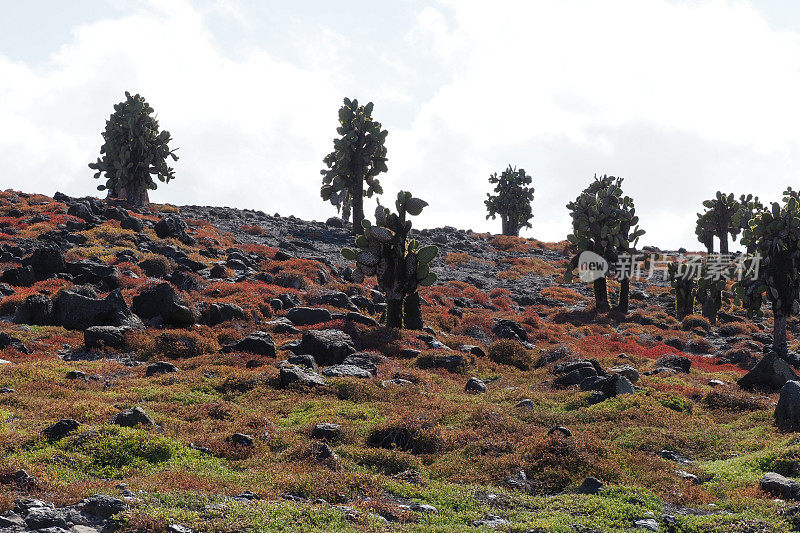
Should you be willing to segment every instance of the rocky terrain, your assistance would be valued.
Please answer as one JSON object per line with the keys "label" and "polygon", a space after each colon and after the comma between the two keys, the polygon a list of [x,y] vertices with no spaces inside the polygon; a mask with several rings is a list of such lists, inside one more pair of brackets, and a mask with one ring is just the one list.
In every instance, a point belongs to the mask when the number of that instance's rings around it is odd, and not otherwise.
{"label": "rocky terrain", "polygon": [[[771,317],[749,321],[737,307],[726,307],[715,325],[694,314],[678,322],[667,283],[659,280],[633,282],[628,316],[594,314],[591,286],[561,281],[570,245],[445,228],[417,231],[414,237],[441,248],[433,267],[440,281],[422,290],[424,331],[396,331],[379,325],[386,300],[369,279],[364,286],[352,282],[352,269],[338,252],[353,241],[346,223],[333,217],[324,223],[231,208],[155,205],[136,211],[95,199],[4,191],[0,203],[0,532],[199,531],[578,531],[763,532],[800,530],[800,443],[794,425],[800,418],[800,390],[784,383],[798,378],[785,362],[761,357],[770,340]],[[790,348],[796,351],[797,322],[789,321]]]}

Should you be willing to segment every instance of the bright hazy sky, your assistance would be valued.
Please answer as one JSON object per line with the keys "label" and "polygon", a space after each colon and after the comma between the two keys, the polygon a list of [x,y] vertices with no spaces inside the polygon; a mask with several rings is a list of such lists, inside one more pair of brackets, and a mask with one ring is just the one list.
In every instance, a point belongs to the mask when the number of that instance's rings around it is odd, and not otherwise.
{"label": "bright hazy sky", "polygon": [[418,227],[447,225],[499,233],[500,221],[484,220],[488,175],[513,163],[533,175],[535,192],[533,228],[522,235],[561,241],[571,228],[565,206],[599,173],[623,176],[625,191],[634,198],[646,234],[640,244],[698,249],[693,230],[700,203],[717,191],[758,194],[763,200],[776,201],[787,184],[797,188],[800,141],[800,2],[619,0],[489,1],[184,1],[2,1],[0,21],[0,172],[2,187],[51,194],[58,190],[74,195],[99,194],[87,164],[97,158],[105,121],[126,90],[144,94],[179,147],[175,181],[150,194],[153,201],[180,204],[226,205],[325,221],[336,209],[319,198],[321,160],[331,148],[343,96],[375,102],[374,116],[388,131],[389,172],[381,177],[390,205],[398,189],[408,189],[431,204],[415,222]]}

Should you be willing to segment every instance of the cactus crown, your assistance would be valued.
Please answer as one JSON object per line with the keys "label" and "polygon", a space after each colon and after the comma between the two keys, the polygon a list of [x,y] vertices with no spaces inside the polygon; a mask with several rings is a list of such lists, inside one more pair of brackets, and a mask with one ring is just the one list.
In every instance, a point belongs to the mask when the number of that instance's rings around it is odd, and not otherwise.
{"label": "cactus crown", "polygon": [[114,105],[114,112],[106,123],[105,130],[102,134],[104,141],[100,151],[102,155],[95,163],[89,163],[89,168],[98,171],[93,175],[96,179],[105,173],[106,183],[97,187],[100,191],[108,189],[116,193],[123,188],[130,190],[155,190],[158,184],[152,179],[154,175],[159,181],[167,183],[174,178],[174,171],[167,163],[168,157],[177,162],[178,156],[168,146],[172,139],[168,130],[160,131],[157,119],[152,116],[154,110],[140,94],[132,95],[125,91],[126,100]]}
{"label": "cactus crown", "polygon": [[517,233],[521,227],[532,227],[529,221],[533,217],[531,203],[534,197],[534,188],[528,186],[532,184],[532,177],[524,172],[524,168],[517,169],[509,165],[499,177],[496,172],[490,175],[489,182],[496,185],[494,189],[495,195],[487,193],[487,198],[484,202],[489,213],[485,217],[495,219],[498,213],[511,227],[511,231]]}
{"label": "cactus crown", "polygon": [[594,181],[573,201],[567,204],[572,220],[573,233],[567,236],[568,241],[577,246],[579,250],[590,250],[608,259],[614,259],[619,252],[633,249],[645,231],[639,228],[633,200],[623,194],[621,185],[624,178],[604,175],[598,178],[595,174]]}
{"label": "cactus crown", "polygon": [[[713,237],[716,236],[721,239],[725,239],[728,233],[735,240],[743,228],[739,223],[746,214],[742,209],[742,203],[734,198],[733,194],[725,194],[718,191],[714,199],[704,201],[703,206],[707,209],[702,213],[698,213],[695,231],[699,241],[710,250],[713,246]],[[758,203],[758,197],[753,201],[752,196],[740,198],[748,202],[753,202],[753,206]]]}
{"label": "cactus crown", "polygon": [[743,305],[750,316],[763,314],[761,307],[765,299],[770,301],[774,312],[787,316],[798,313],[798,294],[800,294],[800,202],[795,192],[789,189],[784,194],[783,205],[773,202],[770,209],[764,209],[753,216],[748,226],[743,232],[741,241],[747,248],[760,256],[760,262],[757,279],[745,276],[733,286],[737,302]]}
{"label": "cactus crown", "polygon": [[[388,132],[382,129],[382,124],[372,119],[373,102],[360,106],[357,99],[344,98],[344,104],[339,111],[339,126],[336,131],[341,137],[334,139],[334,150],[323,159],[327,168],[321,170],[322,177],[321,197],[335,206],[343,213],[344,218],[349,218],[354,193],[370,197],[375,193],[382,194],[383,190],[376,176],[387,171],[387,162],[385,142]],[[362,188],[366,183],[366,191]]]}

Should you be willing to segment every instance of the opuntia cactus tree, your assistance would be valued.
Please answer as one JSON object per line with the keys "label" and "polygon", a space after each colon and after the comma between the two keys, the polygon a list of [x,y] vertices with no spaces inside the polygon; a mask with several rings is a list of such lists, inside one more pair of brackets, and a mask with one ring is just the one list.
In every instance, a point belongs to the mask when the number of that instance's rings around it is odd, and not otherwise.
{"label": "opuntia cactus tree", "polygon": [[339,126],[336,131],[341,137],[334,139],[334,150],[323,159],[327,169],[321,170],[322,178],[321,197],[326,201],[330,201],[342,214],[343,218],[349,219],[352,209],[353,233],[358,236],[362,230],[361,223],[364,218],[363,203],[363,196],[371,197],[375,194],[382,194],[383,190],[377,177],[380,173],[387,171],[387,152],[385,142],[388,132],[382,129],[381,123],[372,119],[373,102],[360,107],[358,100],[345,98],[344,104],[339,111]]}
{"label": "opuntia cactus tree", "polygon": [[727,301],[727,297],[722,297],[727,286],[728,273],[718,273],[718,275],[714,275],[708,266],[703,266],[695,283],[695,298],[700,305],[702,315],[709,320],[712,325],[716,323],[717,315],[722,307],[723,301]]}
{"label": "opuntia cactus tree", "polygon": [[397,213],[391,213],[389,209],[378,204],[375,213],[375,225],[365,218],[362,223],[364,233],[355,239],[356,249],[343,248],[341,253],[345,259],[357,262],[352,279],[359,284],[368,276],[376,276],[379,286],[387,298],[386,325],[393,328],[422,329],[423,325],[418,287],[432,285],[438,277],[430,269],[430,263],[438,254],[438,246],[422,246],[415,240],[408,237],[413,223],[405,219],[407,215],[419,215],[428,203],[402,190],[397,196],[396,205]]}
{"label": "opuntia cactus tree", "polygon": [[531,228],[530,218],[533,218],[531,203],[534,197],[534,188],[528,186],[532,184],[532,177],[525,173],[524,169],[517,169],[510,165],[499,177],[496,172],[490,175],[489,182],[495,184],[494,195],[487,193],[485,204],[488,211],[486,218],[495,219],[498,214],[501,218],[503,235],[518,236],[521,228],[526,227]]}
{"label": "opuntia cactus tree", "polygon": [[148,191],[157,189],[157,184],[153,177],[162,182],[167,183],[175,177],[173,168],[169,166],[168,160],[178,161],[178,157],[168,144],[172,141],[169,131],[160,131],[157,119],[153,116],[154,110],[140,94],[132,95],[125,91],[126,100],[115,105],[114,112],[108,120],[103,135],[104,143],[100,148],[101,157],[94,163],[89,163],[89,168],[97,171],[93,178],[100,178],[104,173],[107,183],[97,186],[98,190],[109,190],[109,197],[124,200],[135,206],[145,205],[149,202]]}
{"label": "opuntia cactus tree", "polygon": [[[762,304],[768,300],[772,307],[774,323],[773,332],[773,350],[782,357],[787,357],[786,321],[788,316],[798,313],[800,289],[800,202],[790,189],[785,192],[783,204],[772,203],[771,208],[755,215],[742,235],[742,243],[757,255],[750,259],[749,270],[734,286],[736,301],[744,306],[749,316],[763,315]],[[754,276],[757,265],[758,276]]]}
{"label": "opuntia cactus tree", "polygon": [[714,248],[713,237],[717,237],[720,242],[720,253],[727,254],[729,249],[728,244],[728,234],[735,240],[742,228],[733,223],[742,205],[735,199],[733,194],[724,194],[718,191],[714,199],[704,201],[702,205],[706,208],[704,212],[697,215],[696,232],[699,241],[706,246],[708,252],[713,254]]}
{"label": "opuntia cactus tree", "polygon": [[[743,231],[748,228],[751,220],[757,215],[764,212],[766,208],[760,201],[758,197],[754,197],[751,193],[747,195],[741,195],[739,199],[739,209],[734,216],[732,221],[734,226]],[[785,193],[794,192],[789,187]],[[748,253],[753,253],[754,250],[747,249]]]}
{"label": "opuntia cactus tree", "polygon": [[694,302],[695,296],[694,292],[695,286],[695,281],[693,277],[681,269],[678,262],[671,262],[667,267],[668,278],[671,286],[671,291],[675,297],[675,301],[676,319],[681,320],[694,312]]}
{"label": "opuntia cactus tree", "polygon": [[[604,175],[600,177],[595,176],[594,181],[573,201],[566,205],[572,218],[573,233],[568,236],[568,241],[577,247],[578,253],[567,266],[567,280],[571,279],[578,264],[581,252],[591,251],[604,258],[610,265],[614,265],[624,253],[633,259],[636,244],[645,231],[639,228],[633,200],[623,194],[621,185],[624,178]],[[595,307],[598,312],[607,312],[611,309],[608,299],[606,276],[594,280]],[[620,276],[620,292],[617,310],[624,313],[628,311],[628,299],[630,278],[624,271]]]}

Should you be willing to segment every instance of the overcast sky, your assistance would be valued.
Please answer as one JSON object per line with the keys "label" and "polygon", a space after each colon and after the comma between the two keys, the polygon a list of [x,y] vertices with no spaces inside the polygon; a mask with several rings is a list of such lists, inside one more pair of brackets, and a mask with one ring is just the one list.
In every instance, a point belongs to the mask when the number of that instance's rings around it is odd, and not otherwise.
{"label": "overcast sky", "polygon": [[418,227],[449,225],[499,233],[500,221],[485,220],[484,202],[489,174],[513,163],[532,174],[536,190],[533,227],[522,234],[544,240],[562,240],[571,229],[565,206],[600,172],[621,176],[648,233],[640,244],[698,249],[693,226],[701,202],[717,191],[758,194],[763,200],[777,200],[787,184],[797,188],[800,148],[800,2],[616,0],[488,1],[181,1],[3,1],[0,22],[0,180],[1,187],[51,194],[58,190],[74,195],[99,194],[87,164],[97,158],[105,121],[126,90],[146,96],[179,149],[175,181],[150,194],[153,202],[233,206],[323,221],[336,210],[319,198],[321,160],[331,148],[343,96],[375,102],[374,116],[388,131],[389,172],[381,177],[390,205],[398,189],[408,189],[431,205],[415,222]]}

